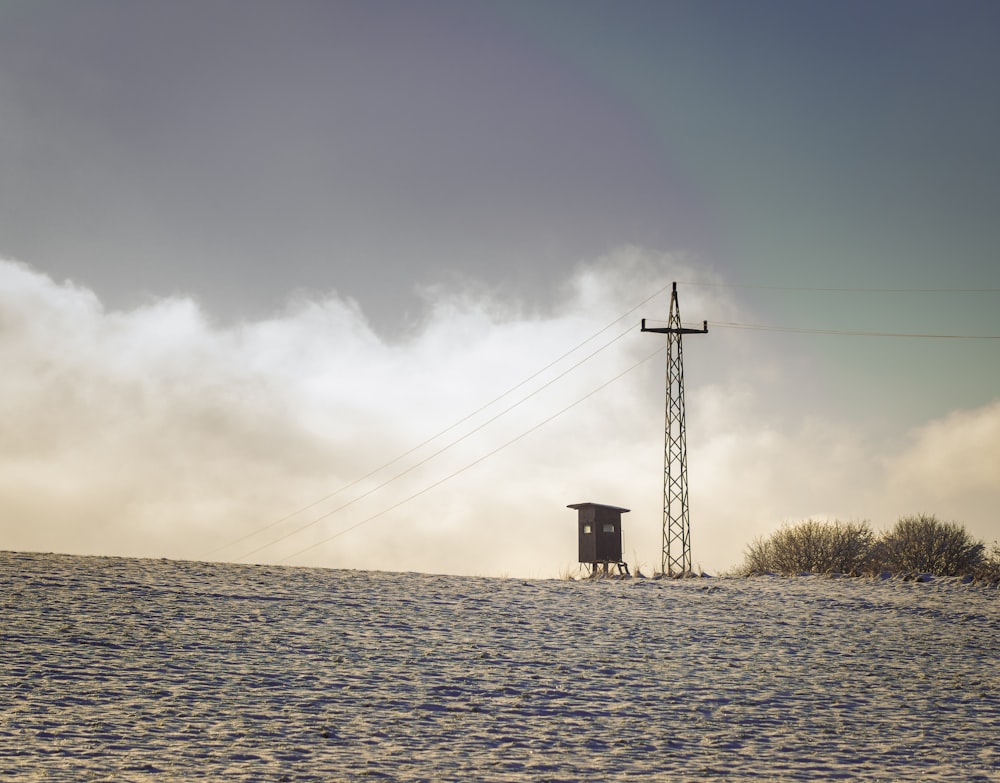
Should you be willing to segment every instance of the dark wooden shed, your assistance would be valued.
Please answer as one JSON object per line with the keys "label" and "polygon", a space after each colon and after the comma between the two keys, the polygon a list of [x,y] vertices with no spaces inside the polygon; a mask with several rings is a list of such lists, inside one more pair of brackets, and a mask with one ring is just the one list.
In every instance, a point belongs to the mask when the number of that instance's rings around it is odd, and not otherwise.
{"label": "dark wooden shed", "polygon": [[579,562],[592,565],[592,573],[596,574],[600,564],[606,574],[608,564],[615,564],[627,571],[627,567],[622,561],[622,542],[621,515],[630,509],[615,506],[586,502],[566,506],[578,510],[578,520]]}

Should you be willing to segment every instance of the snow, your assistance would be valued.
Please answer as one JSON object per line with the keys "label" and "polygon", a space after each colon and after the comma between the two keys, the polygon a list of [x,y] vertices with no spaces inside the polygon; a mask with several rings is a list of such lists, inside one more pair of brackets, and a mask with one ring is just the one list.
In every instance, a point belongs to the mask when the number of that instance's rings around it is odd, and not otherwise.
{"label": "snow", "polygon": [[733,780],[1000,780],[1000,592],[955,580],[781,578],[661,580],[533,581],[0,552],[0,776],[17,781],[359,780],[428,781]]}

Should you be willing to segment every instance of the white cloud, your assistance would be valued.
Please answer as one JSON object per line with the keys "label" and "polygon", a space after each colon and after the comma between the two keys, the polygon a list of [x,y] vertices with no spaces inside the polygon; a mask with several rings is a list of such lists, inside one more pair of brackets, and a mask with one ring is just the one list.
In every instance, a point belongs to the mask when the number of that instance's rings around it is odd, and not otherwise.
{"label": "white cloud", "polygon": [[[472,412],[603,326],[623,309],[620,292],[581,302],[579,291],[570,291],[554,315],[523,317],[478,293],[436,291],[424,322],[402,341],[388,342],[374,335],[356,306],[336,295],[301,299],[271,320],[224,327],[212,324],[189,298],[162,299],[130,311],[107,311],[93,293],[71,283],[58,283],[18,263],[0,262],[0,353],[8,369],[0,393],[3,402],[0,547],[198,558],[343,486]],[[365,567],[490,571],[549,567],[550,573],[571,556],[560,539],[573,528],[566,504],[580,499],[571,476],[595,469],[580,442],[592,425],[557,422],[485,462],[297,561]],[[634,361],[634,347],[625,340],[424,466],[285,541],[254,554],[259,559],[277,559],[391,507],[517,436]],[[613,329],[512,395],[375,477],[266,533],[217,552],[218,557],[237,557],[375,487],[486,420],[616,334]],[[637,255],[616,259],[617,274],[643,278],[642,292],[662,283],[664,264]],[[606,393],[587,403],[583,417],[614,418],[620,398]],[[582,271],[576,287],[594,289],[606,269]]]}
{"label": "white cloud", "polygon": [[809,415],[783,415],[781,403],[765,388],[734,384],[700,390],[700,444],[690,456],[692,508],[702,525],[692,530],[694,548],[703,540],[727,562],[735,565],[749,540],[772,533],[782,523],[813,519],[868,520],[875,529],[889,529],[899,517],[915,513],[929,513],[964,524],[973,536],[990,542],[1000,537],[1000,521],[994,511],[1000,502],[1000,402],[972,410],[957,411],[921,426],[907,436],[889,442],[869,436],[863,429]]}
{"label": "white cloud", "polygon": [[912,432],[904,450],[886,460],[887,494],[910,501],[903,510],[907,513],[929,512],[965,523],[971,532],[978,537],[990,541],[1000,538],[1000,514],[997,510],[1000,499],[1000,399],[990,404],[971,410],[958,410],[918,428]]}
{"label": "white cloud", "polygon": [[[301,297],[269,320],[225,326],[212,323],[192,300],[172,297],[128,311],[107,310],[91,290],[51,279],[15,262],[0,262],[0,358],[8,369],[0,386],[5,415],[0,425],[0,547],[108,554],[277,561],[316,545],[286,562],[343,567],[551,576],[575,563],[575,522],[567,503],[590,500],[627,506],[624,554],[648,571],[659,564],[662,474],[663,353],[534,431],[528,432],[655,351],[658,338],[637,331],[639,317],[666,318],[667,291],[547,370],[546,365],[676,278],[694,276],[676,261],[631,248],[581,268],[549,312],[530,312],[481,290],[428,290],[425,317],[398,341],[378,337],[355,304],[337,295]],[[737,565],[745,544],[786,520],[826,514],[850,518],[911,511],[929,477],[948,470],[950,494],[927,498],[943,504],[925,509],[952,519],[947,501],[978,492],[970,513],[997,506],[996,406],[926,426],[904,454],[886,454],[845,423],[797,413],[782,385],[781,358],[746,350],[746,335],[718,330],[689,352],[688,401],[694,559],[715,571]],[[737,320],[738,306],[713,288],[687,287],[683,295],[684,317]],[[453,430],[343,492],[317,502],[464,418]],[[559,380],[555,377],[626,330],[627,335]],[[477,409],[539,370],[537,377],[477,414]],[[418,464],[462,436],[468,436],[425,464]],[[538,394],[497,416],[536,388]]]}

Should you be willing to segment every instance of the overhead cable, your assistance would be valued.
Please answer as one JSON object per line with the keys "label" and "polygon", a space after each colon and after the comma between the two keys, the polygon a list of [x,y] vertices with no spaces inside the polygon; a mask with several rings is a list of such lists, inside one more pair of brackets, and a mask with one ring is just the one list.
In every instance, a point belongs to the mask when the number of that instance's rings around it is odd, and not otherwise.
{"label": "overhead cable", "polygon": [[761,285],[688,281],[682,282],[677,283],[689,286],[787,291],[808,292],[865,293],[1000,293],[1000,288],[877,288],[855,287],[817,287],[795,286]]}
{"label": "overhead cable", "polygon": [[243,560],[308,528],[382,489],[402,477],[425,464],[487,426],[516,408],[543,390],[564,377],[598,354],[634,331],[636,324],[633,323],[624,331],[613,339],[549,380],[523,397],[466,433],[445,445],[426,457],[350,500],[273,540],[263,544],[243,555],[238,559]]}
{"label": "overhead cable", "polygon": [[808,334],[877,337],[936,339],[967,340],[1000,340],[1000,335],[964,335],[921,333],[882,332],[878,331],[824,329],[753,324],[749,324],[712,321],[713,328],[722,328],[777,332]]}
{"label": "overhead cable", "polygon": [[278,560],[278,562],[285,562],[362,526],[394,510],[454,478],[522,439],[593,396],[664,351],[665,347],[661,346],[622,372],[592,390],[582,397],[524,431],[520,434],[453,472],[383,510]]}
{"label": "overhead cable", "polygon": [[[591,335],[546,365],[497,396],[438,432],[404,452],[319,499],[251,531],[231,541],[208,552],[210,556],[248,540],[348,490],[388,468],[426,446],[492,406],[515,391],[538,377],[620,322],[668,289],[672,284],[668,283]],[[624,336],[626,332],[616,338],[612,343]],[[245,555],[255,554],[259,549]],[[429,459],[441,452],[436,452]]]}

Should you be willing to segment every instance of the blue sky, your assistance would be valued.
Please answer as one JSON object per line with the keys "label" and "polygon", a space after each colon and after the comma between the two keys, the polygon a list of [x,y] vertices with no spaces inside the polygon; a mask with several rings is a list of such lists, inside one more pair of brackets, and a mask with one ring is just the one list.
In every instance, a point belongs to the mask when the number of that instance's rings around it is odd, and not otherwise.
{"label": "blue sky", "polygon": [[[725,327],[726,322],[821,330],[993,337],[1000,335],[997,206],[1000,200],[999,8],[992,2],[268,2],[224,0],[156,4],[9,0],[0,5],[0,249],[5,265],[6,349],[24,377],[7,385],[7,406],[23,423],[7,430],[7,518],[0,545],[197,556],[254,526],[247,517],[279,518],[400,453],[521,379],[673,280],[680,280],[684,317],[718,325],[687,352],[692,459],[704,478],[692,477],[693,509],[701,508],[706,563],[717,569],[734,564],[743,541],[805,515],[869,517],[882,526],[903,513],[926,511],[967,522],[983,539],[998,538],[996,478],[968,479],[1000,459],[996,430],[1000,341],[761,332]],[[539,430],[512,464],[483,471],[521,481],[523,500],[500,499],[495,483],[470,470],[432,491],[441,528],[415,523],[412,504],[311,551],[316,564],[539,572],[561,558],[558,504],[591,500],[638,508],[639,549],[656,551],[659,419],[654,361],[609,390],[611,411],[573,409],[572,448]],[[541,552],[486,556],[472,518],[482,506],[503,508],[552,540]],[[65,504],[95,508],[67,527],[58,502],[37,497],[67,452],[92,455],[85,472],[67,465]],[[179,455],[217,431],[219,476]],[[178,455],[148,454],[153,396]],[[413,532],[405,555],[374,557],[393,521]],[[142,471],[123,475],[120,465],[159,465],[171,464],[176,500]],[[235,488],[249,449],[261,472],[253,492]],[[516,466],[541,483],[557,452],[570,473],[536,489]],[[532,424],[503,418],[487,451]],[[817,482],[782,483],[794,464],[813,465]],[[601,459],[578,441],[595,416],[611,429],[592,431]],[[78,439],[45,437],[58,411],[66,426]],[[665,294],[634,316],[666,318]],[[618,486],[607,483],[607,459],[627,466]],[[193,515],[201,521],[179,536],[165,529]],[[621,361],[634,360],[647,344],[638,334]],[[121,537],[129,513],[147,533]],[[734,468],[749,461],[771,466],[763,476]],[[125,351],[141,337],[164,349]],[[276,332],[295,350],[270,351]],[[475,450],[455,458],[455,470],[477,458]],[[264,457],[261,442],[286,444]]]}

